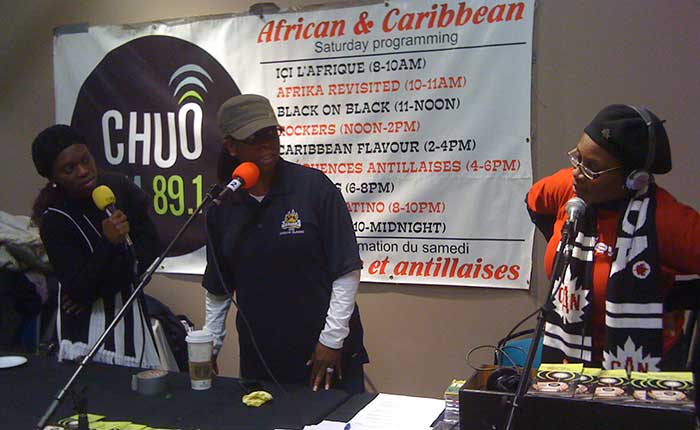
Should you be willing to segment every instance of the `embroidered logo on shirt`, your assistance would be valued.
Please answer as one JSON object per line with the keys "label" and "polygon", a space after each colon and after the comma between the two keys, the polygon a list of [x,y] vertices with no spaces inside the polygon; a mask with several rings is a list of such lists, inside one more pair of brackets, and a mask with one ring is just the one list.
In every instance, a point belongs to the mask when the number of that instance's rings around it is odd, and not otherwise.
{"label": "embroidered logo on shirt", "polygon": [[302,225],[301,220],[298,213],[293,209],[286,213],[284,219],[281,224],[282,232],[280,232],[280,235],[296,234],[300,234],[304,232],[303,230],[300,230]]}
{"label": "embroidered logo on shirt", "polygon": [[633,265],[632,272],[634,276],[640,279],[646,279],[649,275],[651,271],[651,267],[648,263],[644,261],[640,261]]}

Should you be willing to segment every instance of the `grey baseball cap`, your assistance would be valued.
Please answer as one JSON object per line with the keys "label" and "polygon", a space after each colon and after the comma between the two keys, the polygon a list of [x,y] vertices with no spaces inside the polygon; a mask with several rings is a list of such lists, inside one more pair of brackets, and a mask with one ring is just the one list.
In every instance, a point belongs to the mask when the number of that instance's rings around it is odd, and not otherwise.
{"label": "grey baseball cap", "polygon": [[219,128],[223,136],[231,136],[237,140],[243,140],[249,137],[258,131],[270,127],[278,127],[279,125],[276,116],[268,99],[262,96],[253,94],[246,94],[232,97],[222,104],[217,115]]}

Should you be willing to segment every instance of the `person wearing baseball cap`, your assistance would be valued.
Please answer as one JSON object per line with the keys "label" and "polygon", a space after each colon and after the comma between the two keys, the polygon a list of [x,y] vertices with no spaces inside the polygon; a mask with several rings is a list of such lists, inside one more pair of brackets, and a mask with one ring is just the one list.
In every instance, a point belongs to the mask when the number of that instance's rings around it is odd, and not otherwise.
{"label": "person wearing baseball cap", "polygon": [[[682,313],[664,311],[664,300],[673,288],[676,274],[700,274],[700,217],[694,209],[680,203],[667,191],[655,183],[654,174],[667,174],[672,167],[669,139],[663,122],[647,108],[615,103],[603,108],[585,128],[576,146],[566,154],[571,166],[536,182],[527,194],[526,203],[532,219],[548,241],[545,256],[545,268],[549,277],[556,276],[554,297],[550,298],[553,311],[548,312],[543,342],[543,362],[582,362],[606,368],[626,368],[631,371],[676,370],[682,368]],[[582,198],[586,207],[574,233],[574,249],[568,266],[553,275],[553,265],[562,237],[562,229],[568,216],[565,206],[574,197]]]}
{"label": "person wearing baseball cap", "polygon": [[[314,389],[335,387],[356,393],[364,391],[363,365],[369,361],[363,343],[363,331],[355,298],[360,278],[361,262],[351,219],[342,195],[332,182],[320,171],[286,161],[280,157],[280,127],[270,102],[264,96],[248,94],[231,97],[218,110],[218,125],[224,140],[217,173],[222,181],[228,181],[234,167],[240,162],[252,162],[260,169],[259,180],[251,188],[239,190],[208,213],[207,224],[212,241],[207,249],[207,266],[203,280],[206,291],[206,327],[215,337],[214,351],[217,355],[224,340],[226,315],[234,292],[241,310],[236,317],[240,351],[240,377],[248,379],[277,380],[284,383],[310,384]],[[259,347],[262,357],[255,352],[254,341]],[[241,312],[246,315],[249,325],[244,322]]]}

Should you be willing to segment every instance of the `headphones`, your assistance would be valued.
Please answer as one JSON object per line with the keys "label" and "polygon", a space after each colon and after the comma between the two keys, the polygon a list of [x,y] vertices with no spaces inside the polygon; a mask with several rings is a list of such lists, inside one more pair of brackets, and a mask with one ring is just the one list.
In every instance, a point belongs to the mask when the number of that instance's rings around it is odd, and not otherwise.
{"label": "headphones", "polygon": [[517,389],[520,379],[520,375],[516,369],[512,367],[500,367],[493,371],[487,380],[487,389],[490,391],[494,391],[510,393],[515,393]]}
{"label": "headphones", "polygon": [[[499,367],[493,371],[487,380],[487,390],[510,393],[515,393],[519,384],[521,376],[520,372],[515,367]],[[533,333],[534,329],[528,329],[509,334],[498,342],[494,359],[494,365],[500,365],[499,361],[507,358],[510,362],[512,359],[505,354],[499,359],[497,352],[501,351],[505,348],[508,341]],[[516,363],[510,363],[514,366]]]}
{"label": "headphones", "polygon": [[643,189],[648,186],[651,181],[651,175],[649,171],[655,159],[656,143],[654,125],[654,121],[651,115],[647,109],[642,107],[638,107],[631,105],[625,105],[634,110],[640,116],[647,126],[648,138],[648,145],[646,157],[643,169],[635,169],[628,175],[625,181],[625,188],[631,191],[637,191]]}

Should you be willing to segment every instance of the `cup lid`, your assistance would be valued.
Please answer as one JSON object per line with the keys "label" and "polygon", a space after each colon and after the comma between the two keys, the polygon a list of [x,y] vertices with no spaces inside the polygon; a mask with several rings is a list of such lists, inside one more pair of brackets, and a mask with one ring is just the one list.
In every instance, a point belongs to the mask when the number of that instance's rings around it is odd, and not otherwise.
{"label": "cup lid", "polygon": [[202,343],[213,342],[213,335],[207,330],[195,330],[188,332],[185,340],[189,343]]}

